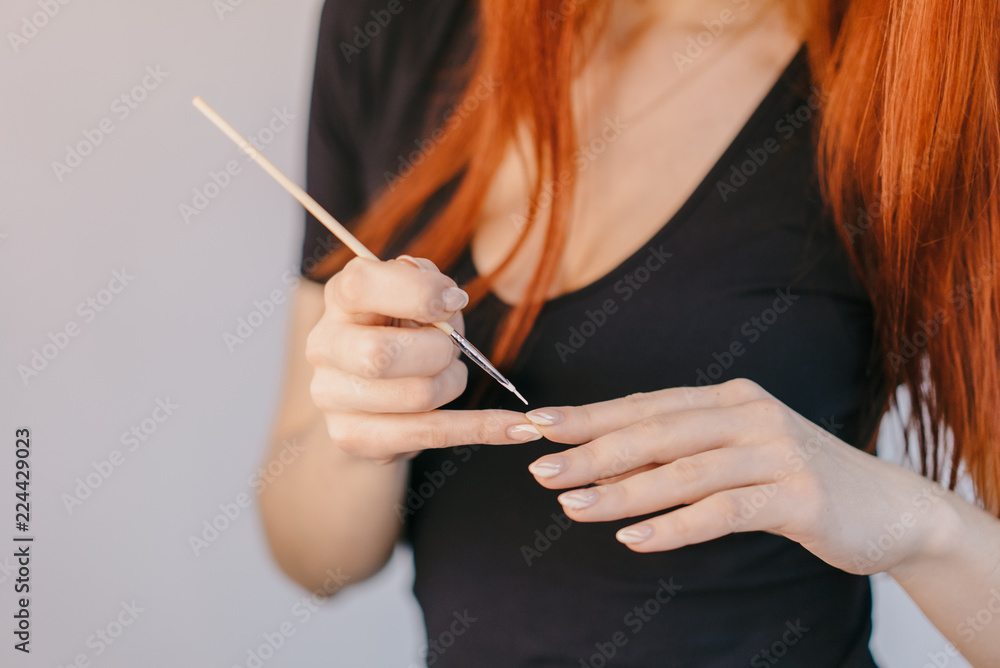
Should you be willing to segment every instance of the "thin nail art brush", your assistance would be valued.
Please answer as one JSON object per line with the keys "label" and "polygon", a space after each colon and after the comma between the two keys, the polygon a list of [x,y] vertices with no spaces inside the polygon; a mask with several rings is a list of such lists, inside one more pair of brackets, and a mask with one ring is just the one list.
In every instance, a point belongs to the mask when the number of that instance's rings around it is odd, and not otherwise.
{"label": "thin nail art brush", "polygon": [[[299,202],[357,256],[375,260],[380,260],[340,223],[299,186],[285,175],[199,96],[192,100],[193,105],[255,162]],[[511,392],[527,406],[527,401],[517,390],[512,383],[499,372],[482,353],[449,324],[444,322],[440,322],[433,325],[449,336],[456,346],[502,386]]]}

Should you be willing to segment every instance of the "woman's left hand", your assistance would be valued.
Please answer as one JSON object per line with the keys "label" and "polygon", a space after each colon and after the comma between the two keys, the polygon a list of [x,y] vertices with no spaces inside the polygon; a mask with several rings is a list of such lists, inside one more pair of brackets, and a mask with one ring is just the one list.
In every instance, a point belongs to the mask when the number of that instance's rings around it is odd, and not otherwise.
{"label": "woman's left hand", "polygon": [[841,426],[830,422],[822,428],[800,416],[751,381],[740,379],[709,387],[667,389],[584,406],[549,408],[528,412],[529,418],[549,441],[582,445],[538,459],[528,468],[540,484],[551,489],[580,488],[558,496],[567,516],[578,522],[611,521],[681,507],[618,531],[616,538],[636,552],[665,551],[718,538],[734,532],[767,531],[794,540],[826,562],[850,573],[869,574],[888,570],[931,549],[942,538],[930,535],[945,489],[919,475],[853,448],[831,434]]}

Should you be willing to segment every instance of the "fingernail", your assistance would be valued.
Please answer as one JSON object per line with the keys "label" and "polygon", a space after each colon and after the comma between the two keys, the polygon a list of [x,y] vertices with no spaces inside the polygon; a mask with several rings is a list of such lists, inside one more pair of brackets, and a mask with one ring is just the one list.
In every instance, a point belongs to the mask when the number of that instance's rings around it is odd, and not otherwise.
{"label": "fingernail", "polygon": [[409,255],[400,255],[395,259],[412,265],[422,271],[426,271],[426,268],[415,258]]}
{"label": "fingernail", "polygon": [[519,442],[528,442],[540,439],[541,435],[537,428],[532,425],[516,425],[508,428],[507,433],[508,437]]}
{"label": "fingernail", "polygon": [[565,456],[559,455],[551,455],[539,459],[528,466],[528,470],[533,474],[541,478],[551,478],[561,473],[567,469],[569,463]]}
{"label": "fingernail", "polygon": [[625,544],[635,544],[643,542],[650,538],[653,534],[653,527],[647,524],[641,524],[626,528],[617,532],[616,537],[619,541]]}
{"label": "fingernail", "polygon": [[564,418],[563,414],[559,411],[554,409],[538,409],[527,412],[525,417],[535,424],[543,426],[550,426],[558,424],[562,422]]}
{"label": "fingernail", "polygon": [[598,492],[593,489],[581,489],[561,494],[557,499],[561,504],[575,510],[583,509],[591,506],[597,502],[599,498]]}
{"label": "fingernail", "polygon": [[469,302],[469,295],[462,289],[455,287],[449,287],[442,292],[442,299],[446,310],[451,311],[457,311],[463,309]]}

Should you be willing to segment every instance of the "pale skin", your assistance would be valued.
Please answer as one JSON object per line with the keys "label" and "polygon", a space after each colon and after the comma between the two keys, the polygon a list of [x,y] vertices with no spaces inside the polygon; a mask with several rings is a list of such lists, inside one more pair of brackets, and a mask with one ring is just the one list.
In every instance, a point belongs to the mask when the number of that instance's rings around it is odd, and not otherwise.
{"label": "pale skin", "polygon": [[[558,498],[568,516],[578,522],[611,521],[684,506],[619,531],[615,538],[638,553],[668,550],[741,531],[768,531],[794,540],[831,565],[853,573],[892,575],[950,641],[977,667],[1000,662],[1000,610],[989,610],[993,592],[1000,592],[1000,520],[917,474],[859,451],[792,411],[750,380],[738,380],[706,388],[669,388],[591,405],[547,407],[529,412],[437,410],[466,389],[466,367],[448,338],[427,324],[446,320],[462,331],[462,295],[453,281],[424,259],[403,257],[385,262],[355,259],[323,287],[303,281],[296,295],[290,335],[288,368],[270,456],[278,457],[286,441],[295,440],[304,450],[262,494],[261,510],[271,546],[280,566],[302,585],[316,591],[333,570],[356,582],[378,571],[390,557],[402,524],[393,508],[404,496],[410,457],[425,449],[470,444],[506,445],[544,438],[573,447],[537,460],[529,469],[542,487],[565,491]],[[565,256],[552,296],[577,289],[607,273],[641,246],[681,204],[732,139],[797,48],[800,38],[777,11],[763,10],[738,39],[720,42],[690,68],[678,72],[669,57],[701,21],[742,5],[726,0],[673,0],[669,2],[616,3],[615,28],[624,35],[634,23],[655,18],[626,52],[602,51],[581,77],[579,92],[582,137],[598,134],[605,119],[643,108],[663,88],[688,75],[683,95],[667,100],[632,124],[582,173]],[[473,241],[473,258],[481,274],[498,264],[518,234],[510,218],[527,204],[525,171],[513,151],[495,179]],[[493,289],[501,299],[516,304],[539,244],[529,244]]]}

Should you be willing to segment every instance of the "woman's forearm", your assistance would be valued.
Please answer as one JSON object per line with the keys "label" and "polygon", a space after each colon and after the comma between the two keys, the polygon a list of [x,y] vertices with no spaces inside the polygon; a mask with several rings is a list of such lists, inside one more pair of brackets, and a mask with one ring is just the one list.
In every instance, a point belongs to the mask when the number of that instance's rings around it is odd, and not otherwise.
{"label": "woman's forearm", "polygon": [[[383,465],[356,458],[339,450],[331,443],[325,426],[320,418],[292,439],[282,439],[271,446],[266,462],[281,461],[282,472],[261,493],[260,504],[263,521],[272,551],[281,568],[298,583],[315,592],[333,573],[339,581],[357,582],[377,572],[389,560],[401,526],[400,514],[394,510],[401,502],[410,464],[405,460]],[[298,453],[294,458],[281,455],[289,451],[288,442],[293,442]]]}
{"label": "woman's forearm", "polygon": [[928,535],[921,549],[889,571],[934,624],[974,666],[1000,666],[1000,521],[951,492],[941,494],[935,491],[932,509],[917,526],[902,519],[898,526],[887,527],[886,540],[892,539],[892,533],[909,529],[905,524],[921,527]]}

